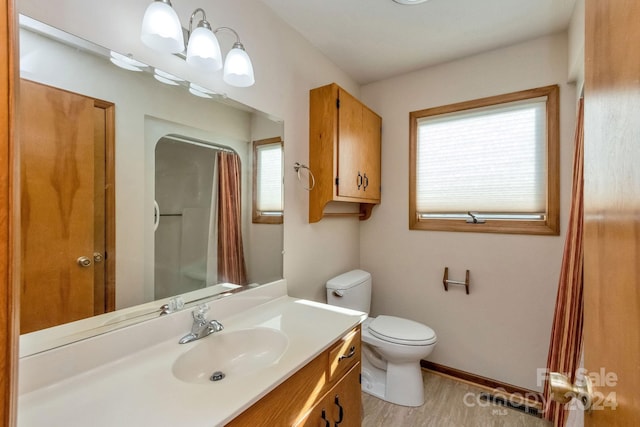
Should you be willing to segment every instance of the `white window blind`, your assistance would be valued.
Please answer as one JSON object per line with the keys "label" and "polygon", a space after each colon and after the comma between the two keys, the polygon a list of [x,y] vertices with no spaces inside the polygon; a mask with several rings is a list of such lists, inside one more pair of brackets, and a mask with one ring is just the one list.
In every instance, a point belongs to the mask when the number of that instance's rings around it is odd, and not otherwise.
{"label": "white window blind", "polygon": [[546,208],[546,166],[547,162],[546,137],[546,97],[422,118],[417,121],[416,207],[418,214],[446,217],[450,214],[465,214],[469,211],[484,213],[512,214],[516,216],[536,214],[544,215]]}
{"label": "white window blind", "polygon": [[258,211],[265,213],[281,213],[283,210],[283,188],[282,175],[283,171],[282,147],[281,143],[267,144],[256,146],[257,177],[256,184],[257,188],[256,199],[256,207]]}

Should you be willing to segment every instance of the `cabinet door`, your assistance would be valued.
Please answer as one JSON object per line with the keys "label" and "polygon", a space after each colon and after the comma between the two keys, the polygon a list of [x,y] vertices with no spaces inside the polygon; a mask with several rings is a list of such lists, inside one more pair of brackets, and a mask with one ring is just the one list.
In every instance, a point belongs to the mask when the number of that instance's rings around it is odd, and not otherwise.
{"label": "cabinet door", "polygon": [[381,118],[367,108],[363,108],[363,136],[360,150],[362,154],[361,165],[363,171],[363,179],[364,183],[362,189],[363,191],[361,197],[377,202],[380,200],[381,172]]}
{"label": "cabinet door", "polygon": [[338,196],[362,198],[363,172],[360,168],[362,155],[361,146],[363,123],[363,108],[361,103],[345,91],[339,90],[338,127],[338,139],[337,148],[338,154],[337,177],[339,180],[337,191]]}
{"label": "cabinet door", "polygon": [[310,412],[295,425],[309,427],[357,427],[361,426],[362,413],[361,402],[360,369],[360,363],[357,363],[313,408]]}

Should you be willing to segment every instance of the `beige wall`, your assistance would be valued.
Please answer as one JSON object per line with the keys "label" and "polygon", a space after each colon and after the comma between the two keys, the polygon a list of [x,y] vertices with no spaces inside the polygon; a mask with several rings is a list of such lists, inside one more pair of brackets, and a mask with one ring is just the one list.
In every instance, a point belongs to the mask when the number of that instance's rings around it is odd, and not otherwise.
{"label": "beige wall", "polygon": [[[536,389],[536,368],[545,366],[569,204],[575,103],[575,88],[567,83],[567,39],[565,35],[557,35],[486,53],[365,86],[361,89],[362,100],[383,117],[382,150],[382,204],[374,209],[372,218],[361,225],[361,267],[373,275],[373,313],[404,316],[431,326],[437,333],[438,343],[429,360],[444,365],[531,389]],[[408,231],[408,128],[410,111],[547,85],[560,84],[561,114],[561,237],[420,231]],[[449,266],[452,279],[463,280],[466,268],[471,272],[471,291],[468,297],[462,288],[454,287],[445,293],[442,284],[443,268]]]}
{"label": "beige wall", "polygon": [[582,88],[584,82],[585,62],[584,64],[585,56],[584,48],[585,38],[585,0],[576,0],[573,13],[570,22],[568,30],[568,55],[569,81],[575,81],[578,89]]}

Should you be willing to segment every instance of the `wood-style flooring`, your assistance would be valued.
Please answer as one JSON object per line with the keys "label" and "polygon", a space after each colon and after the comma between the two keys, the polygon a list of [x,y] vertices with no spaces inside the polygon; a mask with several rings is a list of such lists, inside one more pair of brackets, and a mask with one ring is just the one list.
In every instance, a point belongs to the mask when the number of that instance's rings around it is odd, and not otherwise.
{"label": "wood-style flooring", "polygon": [[484,401],[479,398],[482,390],[471,385],[439,375],[427,372],[423,372],[426,402],[423,406],[415,408],[405,407],[391,404],[376,398],[366,393],[362,393],[363,403],[363,427],[416,427],[420,426],[447,427],[491,427],[495,426],[514,427],[548,427],[552,424],[540,418],[509,408]]}

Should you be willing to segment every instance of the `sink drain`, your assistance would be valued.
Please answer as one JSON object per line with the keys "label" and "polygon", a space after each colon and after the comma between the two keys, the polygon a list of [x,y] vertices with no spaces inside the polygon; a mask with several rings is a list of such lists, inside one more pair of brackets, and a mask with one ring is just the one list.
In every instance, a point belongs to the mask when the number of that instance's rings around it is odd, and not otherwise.
{"label": "sink drain", "polygon": [[222,380],[225,376],[225,374],[224,373],[220,371],[217,371],[213,373],[210,378],[211,381],[218,381]]}

